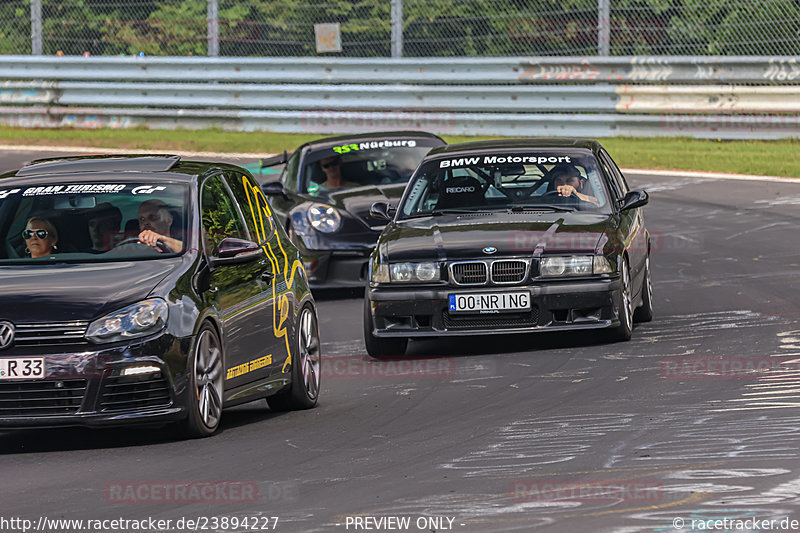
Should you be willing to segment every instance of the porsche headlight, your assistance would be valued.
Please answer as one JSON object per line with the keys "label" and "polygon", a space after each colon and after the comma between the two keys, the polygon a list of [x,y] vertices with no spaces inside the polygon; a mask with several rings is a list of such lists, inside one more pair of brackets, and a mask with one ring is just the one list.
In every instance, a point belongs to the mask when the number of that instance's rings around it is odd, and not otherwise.
{"label": "porsche headlight", "polygon": [[337,231],[341,225],[341,216],[335,208],[331,206],[323,204],[315,203],[310,206],[307,212],[307,219],[313,228],[323,233],[332,233]]}
{"label": "porsche headlight", "polygon": [[420,263],[397,263],[389,265],[390,282],[428,282],[436,280],[440,278],[440,267],[438,263],[430,262],[424,262]]}
{"label": "porsche headlight", "polygon": [[542,258],[540,265],[540,275],[547,277],[570,276],[581,276],[611,272],[611,266],[607,259],[603,256],[554,256]]}
{"label": "porsche headlight", "polygon": [[115,342],[148,335],[158,332],[165,327],[168,315],[168,307],[165,301],[159,298],[151,298],[126,307],[96,320],[89,325],[85,337],[92,342],[96,343]]}

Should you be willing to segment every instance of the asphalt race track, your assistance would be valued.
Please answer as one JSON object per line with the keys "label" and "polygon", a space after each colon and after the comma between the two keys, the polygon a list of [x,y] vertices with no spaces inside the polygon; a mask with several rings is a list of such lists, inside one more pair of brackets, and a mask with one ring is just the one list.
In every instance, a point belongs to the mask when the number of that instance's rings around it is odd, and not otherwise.
{"label": "asphalt race track", "polygon": [[[628,175],[629,182],[652,193],[646,221],[653,237],[654,322],[636,327],[630,343],[599,344],[591,333],[556,334],[411,342],[412,363],[369,360],[361,336],[361,298],[349,292],[318,296],[324,362],[321,405],[310,411],[274,415],[263,402],[226,410],[220,434],[205,440],[181,441],[171,429],[13,431],[0,433],[3,516],[90,519],[172,519],[206,517],[278,517],[276,532],[365,531],[383,517],[410,517],[410,531],[550,531],[583,532],[699,531],[708,519],[800,519],[800,257],[798,246],[800,183],[745,181]],[[198,503],[170,502],[152,495],[137,503],[117,496],[114,488],[193,481],[239,481],[257,489],[249,501]],[[0,153],[0,171],[45,153]],[[441,518],[441,524],[425,523],[424,517]]]}

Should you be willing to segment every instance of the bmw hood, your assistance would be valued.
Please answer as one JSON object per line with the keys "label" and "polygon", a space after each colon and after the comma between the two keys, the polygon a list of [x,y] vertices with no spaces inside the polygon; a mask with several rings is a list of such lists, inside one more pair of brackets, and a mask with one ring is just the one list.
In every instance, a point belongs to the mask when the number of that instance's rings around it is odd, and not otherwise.
{"label": "bmw hood", "polygon": [[448,215],[401,221],[390,225],[380,239],[379,249],[384,261],[460,260],[487,257],[531,256],[547,253],[590,253],[601,252],[616,228],[616,219],[612,215],[579,213],[559,213],[540,214],[520,213],[480,213],[465,215]]}
{"label": "bmw hood", "polygon": [[7,320],[16,324],[76,321],[88,321],[140,300],[147,298],[153,290],[179,263],[180,259],[99,263],[6,266],[0,268],[0,320]]}

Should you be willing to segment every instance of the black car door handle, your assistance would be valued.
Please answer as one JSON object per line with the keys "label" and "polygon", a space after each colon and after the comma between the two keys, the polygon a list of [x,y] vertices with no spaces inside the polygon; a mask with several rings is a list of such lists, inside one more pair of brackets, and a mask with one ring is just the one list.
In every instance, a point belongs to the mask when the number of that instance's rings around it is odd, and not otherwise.
{"label": "black car door handle", "polygon": [[261,279],[264,281],[271,281],[274,277],[274,273],[270,271],[264,271],[261,275]]}

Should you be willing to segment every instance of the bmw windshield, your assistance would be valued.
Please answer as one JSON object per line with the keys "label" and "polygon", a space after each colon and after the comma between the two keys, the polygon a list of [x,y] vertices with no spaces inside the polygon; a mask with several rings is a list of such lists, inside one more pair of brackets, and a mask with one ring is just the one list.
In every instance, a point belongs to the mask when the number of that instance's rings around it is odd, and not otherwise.
{"label": "bmw windshield", "polygon": [[500,153],[477,153],[429,160],[422,165],[410,184],[400,210],[400,219],[441,214],[477,211],[522,211],[526,210],[583,211],[598,213],[611,213],[608,194],[595,158],[591,153],[582,151],[517,151]]}
{"label": "bmw windshield", "polygon": [[185,249],[187,210],[189,189],[186,185],[166,182],[136,181],[88,181],[66,178],[56,182],[51,179],[42,184],[31,183],[10,185],[0,184],[0,264],[107,261],[160,258],[181,254]]}

